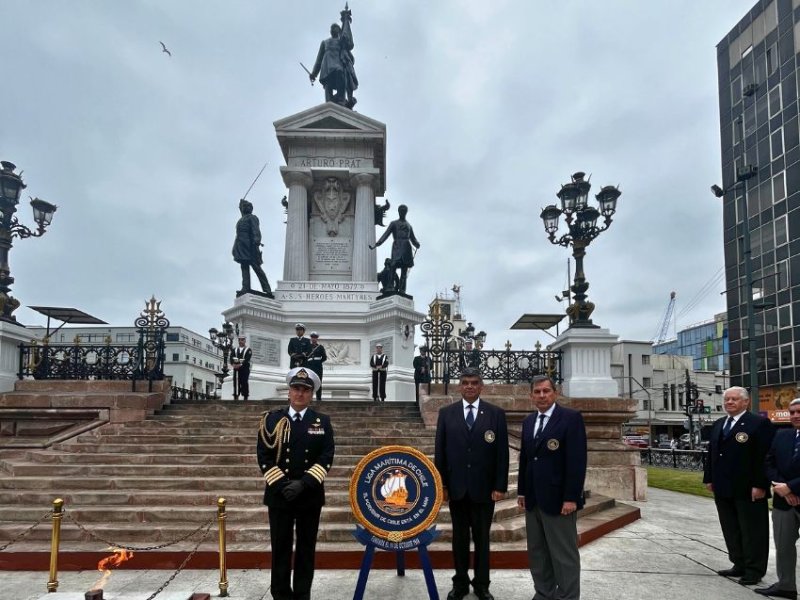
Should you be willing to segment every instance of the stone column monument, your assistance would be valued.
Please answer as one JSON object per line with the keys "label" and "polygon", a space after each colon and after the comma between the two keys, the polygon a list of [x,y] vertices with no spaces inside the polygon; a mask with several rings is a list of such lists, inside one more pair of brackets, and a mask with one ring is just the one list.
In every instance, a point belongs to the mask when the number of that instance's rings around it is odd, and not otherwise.
{"label": "stone column monument", "polygon": [[[302,322],[308,331],[316,331],[329,356],[324,369],[323,401],[334,399],[371,399],[370,352],[379,341],[390,360],[387,381],[387,401],[415,400],[412,368],[414,329],[425,317],[415,310],[412,297],[397,294],[379,297],[375,251],[369,247],[376,245],[375,198],[384,195],[386,125],[331,101],[274,122],[276,133],[286,164],[279,169],[288,191],[288,203],[283,278],[273,287],[274,299],[247,293],[236,299],[234,306],[222,312],[227,320],[238,324],[253,351],[250,385],[250,399],[286,397],[285,374],[289,367],[288,343],[297,322]],[[223,388],[223,398],[231,398],[230,381]]]}

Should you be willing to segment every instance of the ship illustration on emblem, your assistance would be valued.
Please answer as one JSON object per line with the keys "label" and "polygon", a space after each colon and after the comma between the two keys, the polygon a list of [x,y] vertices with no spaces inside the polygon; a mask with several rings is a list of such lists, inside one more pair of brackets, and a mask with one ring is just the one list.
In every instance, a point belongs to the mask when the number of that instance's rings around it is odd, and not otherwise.
{"label": "ship illustration on emblem", "polygon": [[385,512],[392,515],[400,515],[405,513],[415,505],[415,502],[409,502],[409,490],[407,486],[407,480],[409,475],[402,469],[394,469],[384,474],[382,478],[382,484],[378,491],[382,500],[376,497],[376,504]]}

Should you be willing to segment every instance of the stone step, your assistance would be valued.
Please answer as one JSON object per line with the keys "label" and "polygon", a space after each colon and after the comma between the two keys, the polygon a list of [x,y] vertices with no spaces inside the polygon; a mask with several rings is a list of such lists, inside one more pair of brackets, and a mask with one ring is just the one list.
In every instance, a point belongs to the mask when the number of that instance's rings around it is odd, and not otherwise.
{"label": "stone step", "polygon": [[[263,496],[263,484],[259,484],[245,489],[207,490],[168,490],[138,489],[130,487],[120,490],[86,487],[74,490],[63,489],[57,496],[64,500],[66,507],[90,506],[101,507],[125,506],[133,508],[160,505],[175,507],[191,507],[198,510],[214,507],[219,497],[224,497],[231,508],[247,506],[262,506]],[[0,509],[6,516],[22,507],[41,512],[51,505],[56,496],[49,488],[45,490],[39,488],[27,489],[23,488],[11,491],[0,489]],[[326,489],[326,507],[349,507],[350,498],[348,490],[336,490]],[[508,499],[516,499],[516,486],[509,490]],[[7,520],[22,520],[16,518]],[[447,507],[445,502],[443,510]]]}
{"label": "stone step", "polygon": [[[62,446],[58,448],[73,453],[127,453],[134,454],[138,452],[152,454],[161,451],[173,453],[204,454],[203,448],[186,444],[127,444],[121,441],[117,443],[82,442],[68,448]],[[205,447],[209,452],[216,454],[251,454],[255,457],[255,441],[246,444],[228,445],[209,445]],[[378,448],[378,444],[370,445],[352,444],[337,440],[336,447],[337,455],[355,455],[362,457]],[[414,445],[407,442],[401,445],[413,447],[430,456],[434,454],[434,444]]]}
{"label": "stone step", "polygon": [[[62,550],[70,551],[70,542],[83,542],[92,540],[92,533],[116,544],[127,544],[149,545],[175,540],[194,531],[203,521],[186,525],[172,525],[165,523],[148,523],[146,527],[141,523],[88,523],[84,525],[85,531],[65,520],[61,528]],[[237,526],[237,521],[228,515],[226,540],[231,544],[241,543],[256,544],[261,548],[270,541],[266,510],[262,510],[260,522],[244,522]],[[348,523],[332,523],[322,521],[320,525],[317,538],[318,542],[352,543],[352,550],[363,549],[361,545],[355,542],[352,535],[356,525]],[[524,517],[520,516],[511,520],[512,526],[508,525],[509,521],[493,524],[490,536],[492,543],[525,540]],[[4,524],[0,531],[0,541],[9,540],[14,536],[20,534],[28,525]],[[44,525],[35,529],[26,537],[27,541],[38,541],[48,543],[50,536],[50,528]],[[451,523],[437,523],[437,530],[441,532],[439,541],[449,541],[451,537]],[[211,539],[216,539],[216,523],[212,528]]]}
{"label": "stone step", "polygon": [[[206,506],[169,506],[156,504],[147,506],[121,505],[110,505],[104,506],[73,504],[67,508],[71,518],[85,525],[92,523],[137,523],[146,524],[173,523],[198,524],[208,519],[215,510]],[[255,504],[235,505],[228,504],[227,511],[227,519],[230,526],[242,526],[246,524],[257,524],[263,522],[268,514],[264,505]],[[0,522],[7,523],[19,522],[30,523],[41,517],[43,513],[39,507],[32,508],[0,505]],[[352,524],[356,523],[349,505],[326,505],[321,516],[321,521],[327,523]],[[516,504],[516,499],[506,499],[496,504],[493,521],[498,522],[523,514]],[[444,504],[436,521],[442,523],[450,523],[451,519],[448,507]]]}
{"label": "stone step", "polygon": [[[78,443],[92,443],[137,445],[144,444],[170,444],[178,442],[175,436],[165,435],[155,433],[151,435],[128,435],[124,436],[84,435],[77,439]],[[200,435],[192,436],[190,440],[181,440],[187,443],[198,444],[202,445],[223,443],[228,444],[240,444],[254,446],[257,434],[254,430],[250,435]],[[362,436],[358,433],[351,436],[341,435],[336,437],[337,447],[341,442],[346,443],[350,440],[357,440],[360,445],[370,445],[374,447],[389,445],[408,445],[410,436]],[[432,444],[433,438],[425,436]]]}
{"label": "stone step", "polygon": [[[188,427],[184,426],[164,427],[141,426],[137,427],[102,426],[92,436],[99,438],[116,436],[168,435],[173,437],[222,435],[227,436],[254,436],[257,430],[252,425],[235,427],[230,427],[210,424],[206,427]],[[348,434],[373,438],[378,437],[405,437],[412,436],[416,438],[434,440],[436,431],[406,426],[392,426],[376,427],[366,424],[357,428],[349,425],[345,428],[334,426],[335,437]]]}

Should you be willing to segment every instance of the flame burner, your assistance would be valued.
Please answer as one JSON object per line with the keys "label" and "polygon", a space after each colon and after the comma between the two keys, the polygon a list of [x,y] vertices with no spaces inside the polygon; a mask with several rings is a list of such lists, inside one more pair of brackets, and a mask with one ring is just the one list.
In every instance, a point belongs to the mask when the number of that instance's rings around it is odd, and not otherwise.
{"label": "flame burner", "polygon": [[85,592],[85,600],[103,600],[103,589],[96,589]]}

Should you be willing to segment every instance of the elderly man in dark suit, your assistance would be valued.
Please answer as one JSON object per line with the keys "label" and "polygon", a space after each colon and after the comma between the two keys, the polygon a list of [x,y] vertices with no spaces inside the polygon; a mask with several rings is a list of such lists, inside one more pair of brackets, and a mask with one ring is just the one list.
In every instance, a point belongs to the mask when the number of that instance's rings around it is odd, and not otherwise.
{"label": "elderly man in dark suit", "polygon": [[736,577],[741,585],[753,585],[759,582],[766,572],[769,551],[768,512],[769,481],[765,468],[765,458],[772,441],[774,430],[769,420],[749,412],[750,400],[747,390],[741,387],[731,387],[724,392],[724,408],[728,415],[714,422],[710,436],[710,447],[703,480],[709,490],[713,492],[719,519],[732,567],[718,571],[719,576]]}
{"label": "elderly man in dark suit", "polygon": [[776,583],[767,587],[754,589],[755,592],[766,596],[797,599],[796,572],[797,553],[796,545],[800,528],[800,398],[796,398],[790,402],[788,409],[792,428],[778,431],[766,456],[766,475],[772,484],[774,493],[772,514],[773,532],[776,550],[776,568],[778,579]]}
{"label": "elderly man in dark suit", "polygon": [[527,416],[523,422],[519,463],[518,492],[517,504],[526,511],[525,515],[529,566],[534,583],[536,600],[577,600],[580,596],[580,557],[578,549],[577,512],[584,504],[584,484],[587,466],[587,438],[582,415],[576,411],[556,404],[557,393],[555,383],[548,376],[535,376],[532,382],[531,399],[537,411]]}
{"label": "elderly man in dark suit", "polygon": [[[495,503],[506,495],[508,480],[509,454],[506,416],[504,410],[479,398],[483,385],[479,370],[469,368],[462,370],[459,389],[462,399],[439,410],[435,442],[435,464],[441,476],[446,500],[448,500],[452,523],[452,548],[455,570],[452,589],[447,596],[448,600],[460,600],[468,595],[471,582],[478,600],[494,600],[489,590],[489,563],[490,529]],[[470,535],[474,544],[474,577],[470,583],[469,575]]]}

